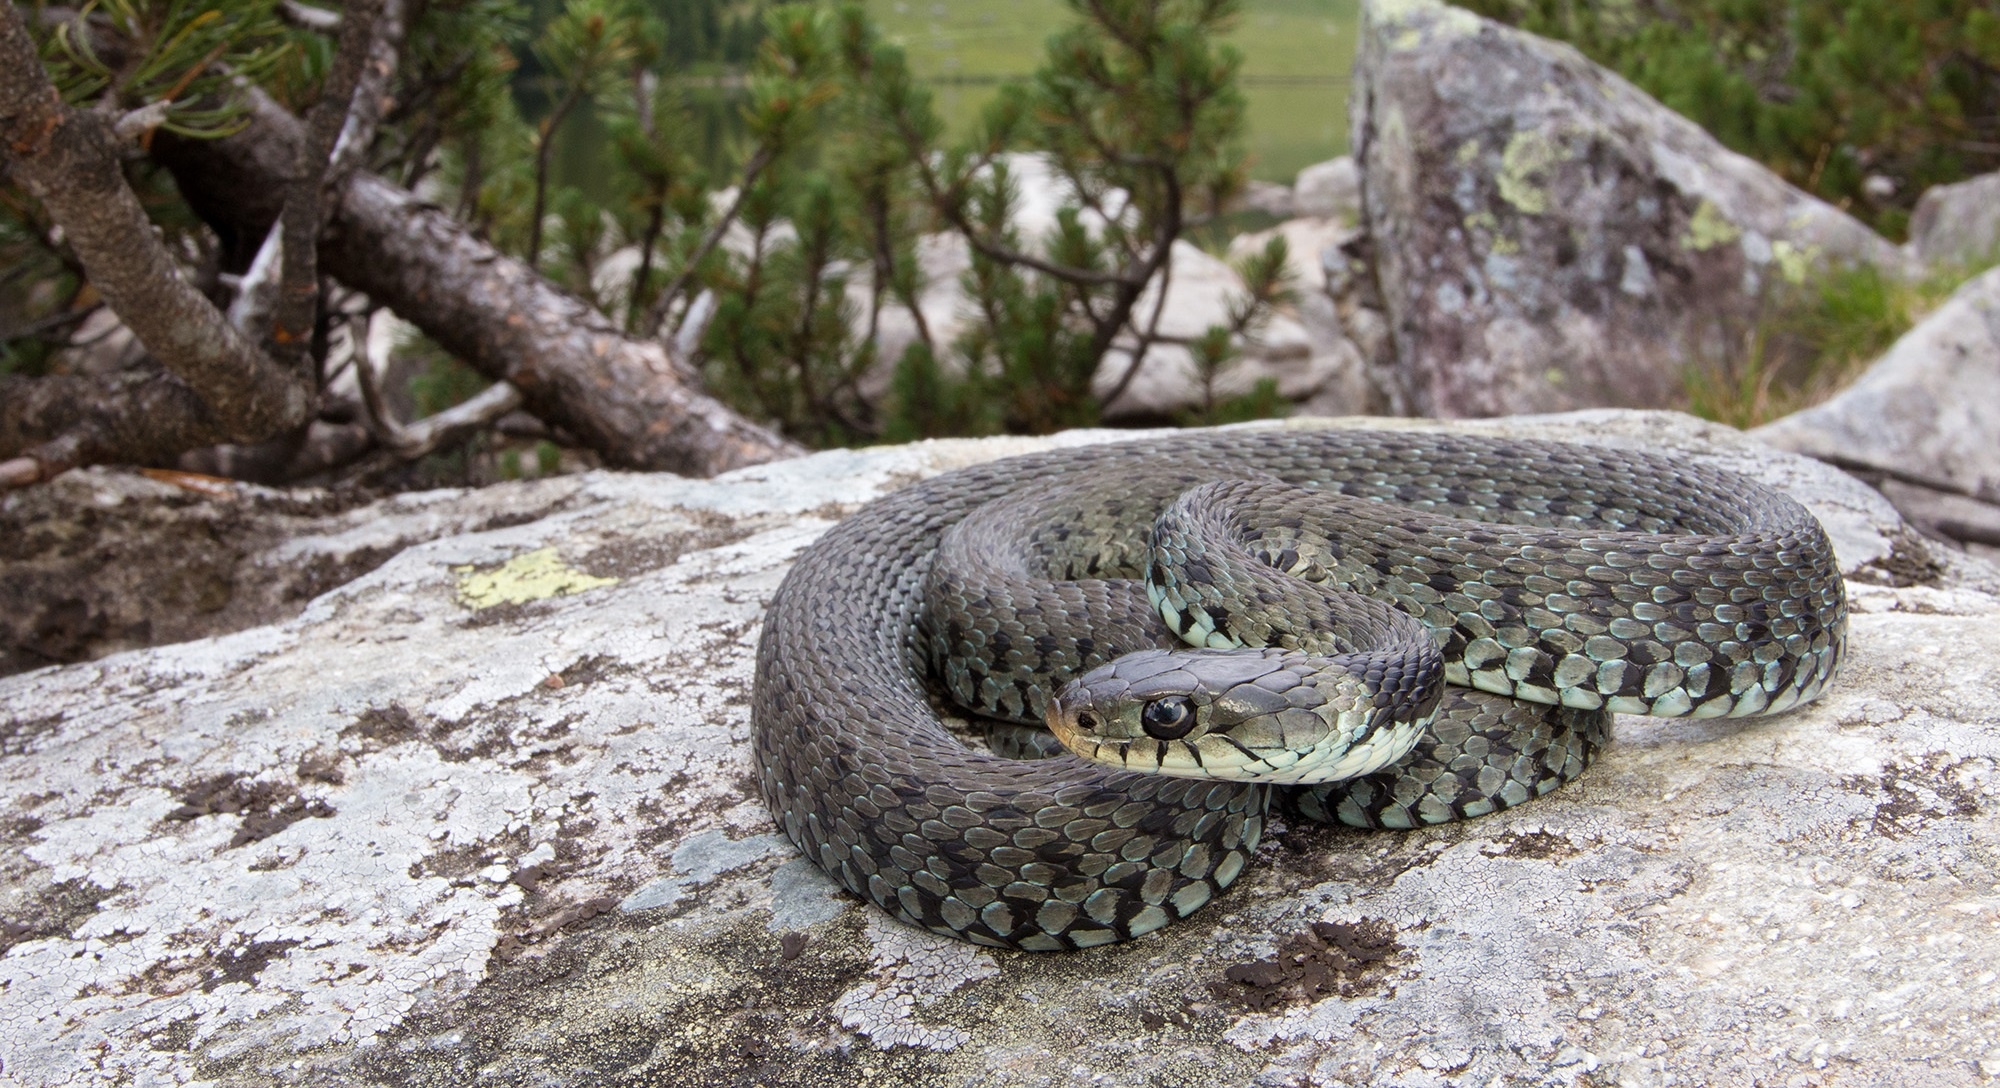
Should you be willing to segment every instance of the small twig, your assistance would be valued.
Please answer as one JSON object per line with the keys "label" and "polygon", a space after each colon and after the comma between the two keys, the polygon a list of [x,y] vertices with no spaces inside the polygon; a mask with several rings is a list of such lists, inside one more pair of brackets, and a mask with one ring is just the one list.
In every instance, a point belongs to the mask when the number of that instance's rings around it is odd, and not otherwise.
{"label": "small twig", "polygon": [[2,340],[11,342],[41,336],[83,321],[104,307],[103,302],[96,302],[77,309],[66,310],[32,323],[20,329],[7,333]]}
{"label": "small twig", "polygon": [[[386,364],[378,369],[369,350],[373,311],[358,318],[356,328],[351,329],[351,357],[362,395],[366,428],[387,457],[396,462],[414,461],[493,423],[521,406],[524,400],[517,387],[506,381],[498,382],[469,400],[408,425],[399,424],[389,413],[380,389],[380,372],[386,370]],[[375,472],[388,466],[374,463],[364,471]]]}
{"label": "small twig", "polygon": [[[1133,330],[1138,339],[1131,352],[1131,360],[1113,388],[1100,403],[1100,407],[1108,407],[1124,394],[1135,378],[1151,346],[1160,340],[1159,328],[1171,281],[1173,265],[1170,250],[1169,257],[1160,265],[1158,294],[1145,333]],[[1127,328],[1131,327],[1128,319]]]}
{"label": "small twig", "polygon": [[36,457],[18,457],[0,462],[0,490],[29,486],[41,481],[43,471],[41,462]]}
{"label": "small twig", "polygon": [[586,89],[580,84],[573,84],[551,112],[539,125],[536,144],[530,234],[525,256],[526,263],[532,267],[538,265],[542,240],[548,178],[556,133],[568,115],[582,100]]}
{"label": "small twig", "polygon": [[659,337],[675,300],[684,289],[700,265],[720,242],[739,214],[752,185],[776,156],[769,144],[759,148],[747,165],[730,205],[683,266],[677,275],[654,301],[648,313],[643,331],[649,337]]}
{"label": "small twig", "polygon": [[165,121],[174,104],[170,100],[160,99],[125,113],[113,123],[113,133],[120,143],[136,143],[155,129]]}
{"label": "small twig", "polygon": [[403,428],[409,444],[394,453],[399,460],[414,460],[457,443],[521,407],[525,400],[518,388],[509,382],[500,381],[464,402],[415,422]]}
{"label": "small twig", "polygon": [[713,290],[705,288],[692,301],[674,334],[673,349],[676,357],[691,365],[696,362],[701,341],[717,311],[717,298]]}
{"label": "small twig", "polygon": [[325,215],[322,187],[327,178],[334,146],[353,106],[355,89],[374,42],[374,25],[382,9],[381,0],[358,0],[349,6],[342,20],[339,47],[318,99],[306,114],[306,138],[297,150],[296,167],[278,223],[286,239],[269,341],[273,358],[283,366],[299,367],[311,345],[320,291],[316,251]]}
{"label": "small twig", "polygon": [[370,353],[373,316],[372,310],[362,314],[349,329],[350,345],[349,355],[362,396],[364,408],[364,424],[375,441],[385,449],[400,456],[415,444],[408,433],[390,414],[380,391],[380,374]]}
{"label": "small twig", "polygon": [[331,154],[327,174],[328,183],[334,184],[363,165],[388,100],[390,83],[397,69],[405,26],[405,0],[384,0],[375,21],[366,59],[357,78],[346,119]]}

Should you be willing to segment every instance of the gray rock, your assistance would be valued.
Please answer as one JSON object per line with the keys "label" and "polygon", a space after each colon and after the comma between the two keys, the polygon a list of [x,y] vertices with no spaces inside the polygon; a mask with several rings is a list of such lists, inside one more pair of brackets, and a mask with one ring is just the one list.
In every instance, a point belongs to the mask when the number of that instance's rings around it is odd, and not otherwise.
{"label": "gray rock", "polygon": [[[1210,326],[1231,324],[1231,307],[1246,294],[1246,286],[1231,265],[1185,240],[1175,243],[1163,304],[1159,302],[1159,278],[1147,288],[1135,308],[1136,320],[1146,324],[1159,303],[1161,318],[1157,333],[1168,342],[1151,344],[1132,378],[1126,381],[1134,346],[1120,339],[1101,363],[1092,383],[1107,420],[1161,420],[1205,404],[1209,396],[1191,350],[1181,345],[1202,335]],[[1339,340],[1313,335],[1296,312],[1278,312],[1251,336],[1237,340],[1240,356],[1217,374],[1213,394],[1223,398],[1249,392],[1264,378],[1275,381],[1281,398],[1298,403],[1335,395],[1349,373],[1358,373],[1350,354]],[[1359,404],[1342,404],[1350,412]]]}
{"label": "gray rock", "polygon": [[1783,417],[1752,432],[1758,438],[1776,446],[1817,456],[1840,458],[1940,479],[1972,492],[2000,492],[2000,269],[1993,269],[1965,284],[1945,303],[1903,336],[1852,385],[1822,404]]}
{"label": "gray rock", "polygon": [[1356,161],[1351,155],[1340,157],[1302,169],[1293,186],[1295,215],[1341,219],[1351,222],[1359,217],[1361,200],[1361,182]]}
{"label": "gray rock", "polygon": [[1265,230],[1241,234],[1231,240],[1228,249],[1229,258],[1233,261],[1261,252],[1272,237],[1284,237],[1288,251],[1288,267],[1298,291],[1322,294],[1328,293],[1328,250],[1334,250],[1357,233],[1354,227],[1338,219],[1302,216],[1290,219]]}
{"label": "gray rock", "polygon": [[[760,613],[795,555],[855,505],[920,476],[998,456],[1113,437],[1102,432],[827,453],[705,481],[600,473],[573,478],[563,501],[405,548],[284,623],[0,680],[0,1055],[9,1084],[973,1084],[986,1085],[1660,1083],[1984,1084],[2000,1072],[1990,1027],[2000,952],[2000,689],[1987,662],[2000,652],[2000,574],[1912,538],[1880,497],[1830,469],[1683,416],[1606,412],[1456,425],[1465,429],[1664,447],[1786,486],[1825,519],[1852,582],[1853,642],[1846,674],[1820,703],[1759,723],[1621,721],[1613,748],[1572,788],[1490,819],[1401,835],[1278,827],[1237,886],[1196,917],[1129,945],[1064,955],[997,954],[906,928],[848,898],[780,841],[755,788],[746,709]],[[1388,961],[1329,975],[1335,992],[1311,1003],[1237,981],[1314,923],[1393,938]],[[1889,570],[1921,572],[1920,585],[1889,589]]]}
{"label": "gray rock", "polygon": [[1391,406],[1405,415],[1479,416],[1597,405],[1662,406],[1678,402],[1687,365],[1720,357],[1770,290],[1801,279],[1821,260],[1861,261],[1901,270],[1902,252],[1852,218],[1802,193],[1575,51],[1430,0],[1373,0],[1365,4],[1350,121],[1365,188],[1365,205],[1397,356]]}
{"label": "gray rock", "polygon": [[1253,179],[1248,181],[1242,193],[1227,206],[1228,211],[1255,211],[1282,218],[1290,218],[1299,214],[1294,193],[1291,187],[1276,183]]}
{"label": "gray rock", "polygon": [[1955,264],[1983,267],[2000,261],[2000,171],[1953,184],[1928,188],[1919,199],[1910,221],[1910,248],[1919,259],[1929,264]]}

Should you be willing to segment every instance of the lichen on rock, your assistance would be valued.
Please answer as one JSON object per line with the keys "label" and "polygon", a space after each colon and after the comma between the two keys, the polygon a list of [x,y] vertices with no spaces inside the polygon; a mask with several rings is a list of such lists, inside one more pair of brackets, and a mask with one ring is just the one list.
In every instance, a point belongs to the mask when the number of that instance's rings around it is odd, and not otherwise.
{"label": "lichen on rock", "polygon": [[[830,452],[703,481],[598,473],[572,479],[553,505],[517,490],[531,516],[411,544],[285,623],[0,679],[0,1063],[13,1083],[420,1084],[1251,1084],[1856,1081],[1974,1084],[1991,1075],[2000,934],[2000,673],[2000,573],[1910,535],[1881,497],[1828,468],[1678,415],[1599,412],[1457,425],[1476,431],[1650,446],[1753,475],[1798,494],[1826,523],[1851,582],[1854,615],[1848,671],[1820,703],[1755,723],[1623,721],[1601,762],[1555,795],[1485,820],[1391,835],[1279,821],[1238,884],[1196,916],[1143,939],[1079,954],[995,953],[905,928],[844,893],[779,836],[757,791],[749,744],[750,678],[762,609],[797,552],[856,505],[914,478],[1015,452],[1110,439],[1104,432]],[[577,571],[617,583],[476,611],[459,597],[460,568],[490,569],[550,547]],[[1288,990],[1253,1009],[1233,990],[1272,973]]]}

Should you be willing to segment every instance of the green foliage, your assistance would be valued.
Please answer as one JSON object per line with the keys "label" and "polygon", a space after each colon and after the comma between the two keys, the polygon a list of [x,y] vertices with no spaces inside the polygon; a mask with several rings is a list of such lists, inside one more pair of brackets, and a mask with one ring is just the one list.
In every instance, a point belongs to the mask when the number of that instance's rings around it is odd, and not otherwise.
{"label": "green foliage", "polygon": [[663,28],[629,0],[571,0],[559,14],[544,26],[532,49],[552,87],[552,99],[568,94],[592,97],[618,91],[634,64],[642,64],[658,55]]}
{"label": "green foliage", "polygon": [[[1346,143],[1345,83],[1357,40],[1358,0],[1248,0],[1230,38],[1244,56],[1241,84],[1246,104],[1246,146],[1253,177],[1289,183],[1301,168],[1341,153]],[[1022,80],[1038,65],[1050,32],[1071,17],[1064,0],[1032,0],[939,4],[898,0],[869,0],[868,9],[885,39],[906,49],[913,73],[935,86],[937,112],[951,134],[964,134],[976,126],[991,84]]]}
{"label": "green foliage", "polygon": [[[943,130],[927,94],[911,80],[902,51],[880,43],[854,16],[846,50],[881,127],[900,141],[924,200],[943,223],[965,237],[972,257],[963,283],[981,318],[951,346],[956,359],[946,366],[935,344],[900,359],[888,433],[902,436],[964,429],[1040,432],[1097,422],[1101,408],[1091,386],[1100,363],[1115,346],[1139,356],[1157,339],[1158,310],[1138,312],[1144,289],[1204,208],[1217,207],[1243,185],[1242,100],[1234,88],[1241,58],[1218,40],[1238,17],[1236,0],[1072,0],[1076,22],[1049,40],[1043,64],[1030,81],[1004,86],[965,140],[938,159],[929,149]],[[1069,196],[1046,239],[1023,239],[1012,225],[1017,192],[1002,151],[1033,149]],[[977,401],[991,401],[988,411],[966,411]]]}
{"label": "green foliage", "polygon": [[[431,0],[411,6],[403,56],[368,165],[448,207],[496,246],[644,334],[676,337],[717,395],[809,444],[830,445],[949,433],[1042,432],[1099,421],[1092,381],[1107,353],[1160,345],[1158,308],[1139,306],[1174,245],[1243,184],[1241,58],[1219,41],[1238,19],[1237,0],[1072,0],[1073,24],[1055,34],[1034,77],[1002,88],[977,125],[953,143],[901,49],[882,39],[857,6],[738,0]],[[169,100],[168,127],[205,136],[225,132],[242,110],[239,80],[259,81],[292,105],[306,104],[333,51],[330,37],[281,25],[275,0],[93,0],[89,11],[137,59],[111,64],[63,31],[45,30],[45,53],[75,100],[119,110]],[[0,284],[0,367],[44,367],[52,344],[11,332],[85,310],[92,302],[32,203],[0,186],[0,257],[44,284],[32,300]],[[950,337],[926,327],[918,239],[955,233],[972,253],[964,282],[978,310]],[[688,100],[702,89],[686,70],[748,55],[756,55],[739,79],[742,126],[722,155],[708,154]],[[476,394],[482,378],[421,343],[409,393],[422,416]],[[1069,194],[1050,231],[1026,238],[1013,226],[1017,164],[1033,160]],[[581,117],[608,135],[606,167],[586,184],[552,169],[559,130]],[[1281,294],[1255,282],[1240,314],[1195,349],[1214,379]],[[1275,406],[1269,389],[1247,400],[1212,392],[1199,417],[1219,420]],[[896,359],[877,358],[877,332],[889,321],[915,324],[916,338]],[[197,265],[212,242],[192,222],[169,237]],[[629,250],[639,261],[608,277],[608,260]],[[887,382],[888,397],[862,395],[871,382]],[[527,470],[518,450],[503,471]],[[179,206],[162,187],[158,206]]]}
{"label": "green foliage", "polygon": [[1981,270],[1976,267],[1941,268],[1918,280],[1907,280],[1868,266],[1830,266],[1799,288],[1788,287],[1767,299],[1763,315],[1741,334],[1736,350],[1727,357],[1690,368],[1683,380],[1692,413],[1742,428],[1754,427],[1825,399],[1849,383],[1923,317]]}
{"label": "green foliage", "polygon": [[408,380],[407,390],[418,418],[430,416],[466,401],[486,389],[490,383],[470,367],[426,341],[420,341],[403,350],[405,355],[414,355],[422,365]]}
{"label": "green foliage", "polygon": [[44,40],[43,59],[64,99],[78,105],[106,104],[122,111],[157,103],[167,106],[160,126],[185,136],[212,137],[235,131],[246,110],[233,85],[238,79],[261,83],[280,78],[295,84],[323,69],[328,53],[320,47],[298,48],[316,39],[298,39],[277,18],[275,0],[233,0],[227,4],[185,0],[89,0],[74,19],[55,22]]}
{"label": "green foliage", "polygon": [[[1594,4],[1583,0],[1456,0],[1466,7],[1541,34],[1573,42],[1593,59],[1620,72],[1670,107],[1700,123],[1729,146],[1767,164],[1796,185],[1851,210],[1894,238],[1906,230],[1909,211],[1926,187],[2000,168],[2000,14],[1991,0],[1664,0]],[[1886,179],[1893,192],[1867,186],[1871,175]]]}

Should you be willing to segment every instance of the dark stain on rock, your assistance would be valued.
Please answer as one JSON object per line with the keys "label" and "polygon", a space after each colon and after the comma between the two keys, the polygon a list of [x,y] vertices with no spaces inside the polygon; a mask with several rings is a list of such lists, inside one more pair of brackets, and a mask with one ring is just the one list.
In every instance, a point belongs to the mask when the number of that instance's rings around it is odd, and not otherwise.
{"label": "dark stain on rock", "polygon": [[406,543],[286,563],[259,562],[273,547],[372,497],[364,493],[233,491],[224,496],[202,495],[116,470],[97,468],[19,492],[0,514],[0,558],[10,576],[0,580],[0,676],[50,664],[89,660],[109,653],[232,632],[293,617],[305,601],[378,567]]}
{"label": "dark stain on rock", "polygon": [[243,821],[226,848],[234,848],[264,840],[304,818],[322,819],[334,816],[337,811],[323,799],[302,797],[294,788],[278,783],[252,780],[245,776],[224,774],[203,779],[183,789],[180,807],[167,814],[165,821],[183,822],[210,815],[242,815]]}
{"label": "dark stain on rock", "polygon": [[14,716],[0,724],[0,757],[24,755],[39,740],[55,733],[66,717],[66,713],[59,711],[54,713],[32,717]]}
{"label": "dark stain on rock", "polygon": [[610,676],[632,671],[631,667],[608,655],[597,654],[585,657],[563,669],[559,675],[561,679],[560,688],[552,687],[548,690],[559,690],[590,684]]}
{"label": "dark stain on rock", "polygon": [[1861,791],[1879,797],[1869,824],[1870,833],[1889,839],[1900,839],[1920,831],[1932,820],[1969,818],[1978,815],[1981,808],[1978,795],[1955,782],[1952,772],[1956,764],[1947,753],[1931,753],[1919,766],[1895,765],[1879,778],[1855,780]]}
{"label": "dark stain on rock", "polygon": [[[601,896],[563,905],[538,921],[503,936],[495,943],[492,964],[505,964],[519,958],[531,947],[543,942],[561,931],[574,928],[615,911],[619,900],[617,896]],[[521,874],[515,873],[517,883]]]}
{"label": "dark stain on rock", "polygon": [[399,703],[393,702],[384,707],[371,707],[357,716],[352,724],[342,729],[339,735],[341,740],[359,739],[364,752],[373,752],[417,738],[419,726],[409,711]]}
{"label": "dark stain on rock", "polygon": [[1351,997],[1383,988],[1390,976],[1395,955],[1405,949],[1396,940],[1396,929],[1384,919],[1365,919],[1358,923],[1318,922],[1286,939],[1271,958],[1238,963],[1224,970],[1224,980],[1209,982],[1209,990],[1218,998],[1250,1010],[1265,1011],[1282,1005],[1315,1002],[1329,996]]}
{"label": "dark stain on rock", "polygon": [[1889,554],[1871,561],[1847,576],[1854,581],[1897,588],[1938,585],[1945,573],[1945,567],[1921,536],[1904,526],[1891,537],[1891,550]]}
{"label": "dark stain on rock", "polygon": [[1545,831],[1534,831],[1525,833],[1509,832],[1497,838],[1494,847],[1481,851],[1490,856],[1505,856],[1510,858],[1538,860],[1573,857],[1582,851],[1568,838]]}
{"label": "dark stain on rock", "polygon": [[704,511],[689,511],[700,527],[694,530],[654,536],[617,539],[600,546],[585,554],[576,561],[577,568],[593,576],[626,579],[670,566],[689,553],[724,546],[751,536],[751,528],[727,517]]}
{"label": "dark stain on rock", "polygon": [[99,911],[102,902],[125,889],[123,885],[108,889],[86,880],[69,880],[50,884],[7,917],[0,917],[0,954],[22,942],[64,936]]}
{"label": "dark stain on rock", "polygon": [[340,753],[321,751],[310,753],[301,758],[295,773],[299,780],[337,786],[344,784],[345,778]]}
{"label": "dark stain on rock", "polygon": [[270,963],[301,943],[297,940],[277,940],[251,943],[242,947],[216,953],[212,958],[212,964],[199,985],[205,994],[227,983],[243,983],[254,987],[258,974]]}

